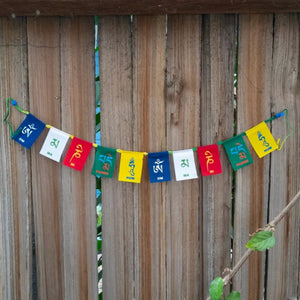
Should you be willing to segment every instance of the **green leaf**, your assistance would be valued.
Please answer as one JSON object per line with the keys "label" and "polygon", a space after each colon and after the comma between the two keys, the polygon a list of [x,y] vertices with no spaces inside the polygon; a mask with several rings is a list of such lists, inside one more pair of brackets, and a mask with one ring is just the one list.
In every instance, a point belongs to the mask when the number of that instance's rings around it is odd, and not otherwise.
{"label": "green leaf", "polygon": [[221,298],[223,294],[223,287],[224,283],[222,278],[220,277],[216,277],[211,283],[209,290],[209,294],[211,298],[211,300],[217,300],[221,299]]}
{"label": "green leaf", "polygon": [[271,248],[275,245],[275,239],[272,232],[270,231],[263,231],[256,233],[249,241],[246,246],[248,248],[255,251],[264,251]]}
{"label": "green leaf", "polygon": [[241,298],[241,296],[239,292],[235,291],[232,292],[228,295],[226,296],[225,300],[240,300]]}

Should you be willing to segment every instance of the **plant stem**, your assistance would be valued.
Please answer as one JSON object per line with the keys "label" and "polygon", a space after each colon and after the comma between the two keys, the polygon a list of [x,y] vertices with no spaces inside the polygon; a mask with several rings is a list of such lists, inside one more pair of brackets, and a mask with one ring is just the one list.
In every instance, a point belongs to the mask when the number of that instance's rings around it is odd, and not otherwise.
{"label": "plant stem", "polygon": [[[273,230],[276,226],[285,216],[294,206],[300,198],[300,191],[298,191],[298,192],[285,208],[270,222],[264,227],[264,230],[269,230],[267,229],[273,228]],[[241,267],[248,259],[253,250],[249,249],[248,249],[240,259],[229,273],[223,278],[224,286],[226,286],[231,280],[235,275]],[[205,300],[211,300],[210,296]]]}

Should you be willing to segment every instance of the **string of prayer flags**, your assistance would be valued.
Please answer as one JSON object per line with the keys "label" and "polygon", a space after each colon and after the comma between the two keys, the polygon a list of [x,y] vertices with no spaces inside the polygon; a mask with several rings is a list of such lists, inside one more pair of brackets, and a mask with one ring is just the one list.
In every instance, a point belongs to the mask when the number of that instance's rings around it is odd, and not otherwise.
{"label": "string of prayer flags", "polygon": [[207,176],[214,175],[222,173],[222,170],[220,158],[218,146],[217,144],[211,144],[213,145],[209,145],[197,147],[198,158],[199,160],[201,171],[203,176]]}
{"label": "string of prayer flags", "polygon": [[112,178],[115,166],[117,151],[118,150],[101,146],[97,146],[94,163],[92,171],[92,174],[96,176]]}
{"label": "string of prayer flags", "polygon": [[148,153],[148,163],[150,182],[153,183],[158,182],[169,181],[171,180],[170,169],[169,155],[168,151],[162,151],[164,152]]}
{"label": "string of prayer flags", "polygon": [[262,122],[260,123],[254,127],[246,131],[246,134],[252,146],[259,157],[260,158],[261,158],[273,151],[279,148],[274,138],[265,122]]}
{"label": "string of prayer flags", "polygon": [[[4,121],[9,127],[11,139],[12,138],[23,146],[29,149],[46,127],[50,129],[44,141],[40,154],[53,160],[59,162],[68,142],[69,138],[72,138],[69,148],[63,161],[63,165],[80,171],[82,170],[91,151],[92,147],[96,148],[95,158],[92,171],[92,174],[96,176],[112,178],[116,162],[117,152],[121,154],[119,173],[119,181],[140,183],[142,172],[144,155],[148,155],[149,177],[151,183],[167,181],[171,181],[169,153],[173,153],[173,159],[176,181],[186,180],[198,178],[193,151],[197,151],[201,172],[203,176],[208,176],[222,173],[222,168],[220,158],[218,145],[222,144],[233,168],[235,171],[253,163],[252,158],[243,136],[246,136],[260,159],[275,150],[280,150],[286,141],[294,132],[288,120],[288,111],[287,109],[275,114],[270,118],[260,123],[246,131],[225,141],[221,141],[216,144],[200,146],[196,148],[177,151],[167,151],[151,153],[127,151],[100,146],[72,136],[58,129],[44,123],[28,112],[20,108],[15,100],[7,98],[7,109]],[[276,142],[266,123],[286,115],[286,125],[290,132],[286,135],[281,143]],[[10,114],[10,104],[23,113],[27,115],[15,133],[8,119]]]}
{"label": "string of prayer flags", "polygon": [[175,171],[176,181],[186,180],[198,178],[195,164],[194,157],[193,149],[186,149],[188,150],[173,151],[173,157],[174,167]]}
{"label": "string of prayer flags", "polygon": [[44,129],[45,128],[45,124],[41,121],[31,114],[29,113],[23,121],[13,136],[13,139],[28,149],[31,148],[32,145],[40,135]]}
{"label": "string of prayer flags", "polygon": [[235,171],[237,170],[253,163],[253,160],[247,147],[242,136],[244,134],[240,134],[240,135],[235,136],[223,142],[223,145],[233,168]]}
{"label": "string of prayer flags", "polygon": [[143,162],[144,153],[143,152],[139,152],[127,151],[120,150],[121,156],[119,174],[119,181],[121,181],[139,183],[141,182],[141,178]]}
{"label": "string of prayer flags", "polygon": [[45,156],[57,162],[59,162],[62,154],[69,139],[70,135],[64,132],[53,127],[51,127],[40,151],[40,154]]}
{"label": "string of prayer flags", "polygon": [[64,165],[77,170],[80,171],[82,170],[90,152],[93,146],[93,144],[84,140],[74,137],[71,143],[65,158],[63,162],[63,166]]}

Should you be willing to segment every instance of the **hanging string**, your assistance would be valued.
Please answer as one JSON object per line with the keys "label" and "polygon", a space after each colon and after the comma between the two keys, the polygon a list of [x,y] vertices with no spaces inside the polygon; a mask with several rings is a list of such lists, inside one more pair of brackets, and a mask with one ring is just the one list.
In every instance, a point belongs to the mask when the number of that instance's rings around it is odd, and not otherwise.
{"label": "hanging string", "polygon": [[21,128],[20,128],[15,132],[14,133],[13,128],[9,121],[7,120],[9,116],[10,112],[10,101],[13,106],[14,106],[21,112],[25,114],[29,114],[30,113],[26,111],[21,109],[17,104],[17,101],[9,97],[8,99],[7,97],[7,103],[6,101],[7,109],[6,114],[4,120],[5,123],[7,123],[10,129],[11,135],[11,139],[13,139],[15,135],[16,135],[23,129]]}
{"label": "hanging string", "polygon": [[281,113],[285,114],[284,113],[285,111],[286,119],[286,124],[287,126],[290,130],[290,132],[286,135],[281,143],[280,145],[280,139],[277,140],[278,147],[279,145],[278,151],[280,151],[288,138],[294,133],[294,129],[291,126],[288,119],[288,109],[284,109]]}
{"label": "hanging string", "polygon": [[287,109],[284,109],[284,110],[278,113],[277,113],[272,117],[266,120],[265,119],[265,123],[267,123],[273,120],[284,116],[284,111],[286,110],[287,112]]}
{"label": "hanging string", "polygon": [[11,139],[13,136],[13,130],[12,126],[8,120],[7,120],[9,116],[10,112],[10,105],[9,107],[10,99],[12,98],[7,98],[7,101],[6,106],[7,104],[5,119],[4,117],[4,122],[7,123],[10,129],[11,135]]}

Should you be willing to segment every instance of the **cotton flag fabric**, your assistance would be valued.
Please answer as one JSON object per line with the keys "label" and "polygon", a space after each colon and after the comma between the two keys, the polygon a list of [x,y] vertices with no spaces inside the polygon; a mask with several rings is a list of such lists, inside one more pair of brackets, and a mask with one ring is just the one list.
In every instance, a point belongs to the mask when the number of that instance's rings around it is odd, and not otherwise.
{"label": "cotton flag fabric", "polygon": [[260,158],[261,158],[275,150],[279,148],[274,138],[265,122],[260,123],[254,127],[246,131],[246,134],[252,146],[259,157]]}
{"label": "cotton flag fabric", "polygon": [[201,170],[203,176],[207,176],[214,175],[222,173],[221,161],[220,160],[218,145],[216,144],[211,144],[213,145],[209,145],[198,147],[197,148],[197,152]]}
{"label": "cotton flag fabric", "polygon": [[15,136],[14,134],[13,139],[28,149],[30,149],[32,145],[40,135],[44,129],[45,127],[45,123],[44,123],[31,114],[29,113],[21,124],[17,130]]}
{"label": "cotton flag fabric", "polygon": [[234,170],[237,170],[253,163],[253,160],[248,149],[242,136],[242,134],[239,135],[231,138],[223,142],[224,147],[228,157]]}
{"label": "cotton flag fabric", "polygon": [[176,181],[186,180],[198,178],[195,163],[193,150],[191,149],[186,149],[188,150],[173,151],[173,157],[174,167],[175,171]]}
{"label": "cotton flag fabric", "polygon": [[64,165],[77,170],[80,171],[82,170],[91,150],[93,146],[93,144],[84,140],[74,137],[71,143],[65,158],[63,162],[63,166]]}
{"label": "cotton flag fabric", "polygon": [[98,146],[96,151],[94,163],[93,167],[92,172],[93,175],[103,177],[112,178],[115,166],[116,156],[117,152],[116,149],[108,148],[109,147]]}
{"label": "cotton flag fabric", "polygon": [[69,134],[57,129],[53,127],[51,127],[40,151],[40,154],[49,158],[57,162],[59,162],[61,158],[63,152],[68,141],[70,136]]}
{"label": "cotton flag fabric", "polygon": [[149,173],[150,181],[151,183],[169,181],[171,180],[170,170],[169,155],[168,150],[163,152],[149,153],[148,156],[148,161]]}
{"label": "cotton flag fabric", "polygon": [[139,183],[141,182],[141,178],[143,162],[144,153],[140,152],[124,151],[122,149],[121,154],[120,166],[119,175],[119,181],[131,182],[135,183]]}

